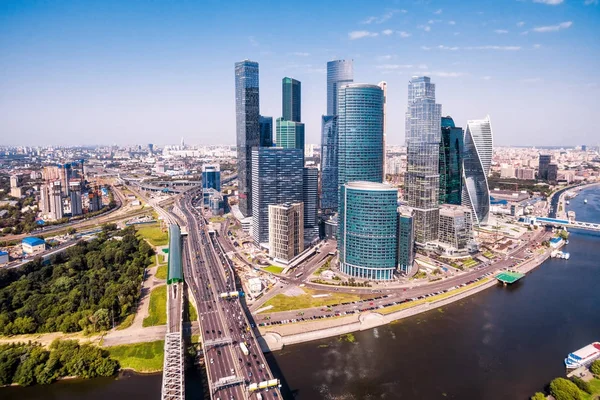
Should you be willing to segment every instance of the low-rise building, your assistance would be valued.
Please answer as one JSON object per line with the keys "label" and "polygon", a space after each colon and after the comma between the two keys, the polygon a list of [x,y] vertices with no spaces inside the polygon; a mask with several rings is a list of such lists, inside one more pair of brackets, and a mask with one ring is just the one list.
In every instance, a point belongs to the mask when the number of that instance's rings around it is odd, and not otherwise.
{"label": "low-rise building", "polygon": [[23,253],[28,254],[34,254],[45,251],[46,247],[45,241],[39,238],[35,237],[27,237],[22,240],[22,247]]}
{"label": "low-rise building", "polygon": [[9,261],[9,256],[8,252],[2,251],[0,249],[0,265],[7,264]]}
{"label": "low-rise building", "polygon": [[251,278],[249,279],[248,280],[248,290],[249,290],[251,294],[255,295],[261,292],[263,286],[260,278]]}

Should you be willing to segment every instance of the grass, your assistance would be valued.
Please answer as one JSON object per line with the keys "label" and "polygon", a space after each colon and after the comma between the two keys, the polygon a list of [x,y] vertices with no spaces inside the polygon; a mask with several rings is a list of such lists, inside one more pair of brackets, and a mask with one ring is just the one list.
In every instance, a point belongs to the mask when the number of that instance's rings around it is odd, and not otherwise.
{"label": "grass", "polygon": [[220,223],[225,221],[225,218],[221,216],[214,216],[210,218],[209,221],[213,223]]}
{"label": "grass", "polygon": [[492,253],[488,251],[483,253],[483,256],[489,259],[491,259],[495,258],[495,255]]}
{"label": "grass", "polygon": [[458,288],[451,291],[434,296],[422,299],[404,303],[395,305],[381,309],[378,312],[382,314],[388,314],[423,304],[442,300],[449,297],[454,296],[461,293],[474,288],[483,284],[487,282],[490,278],[484,278],[484,279],[464,287]]}
{"label": "grass", "polygon": [[306,294],[295,296],[288,296],[284,294],[278,294],[266,302],[263,306],[274,306],[264,312],[268,313],[304,309],[308,308],[328,306],[345,302],[350,302],[360,300],[360,296],[346,293],[329,293],[329,296],[316,298],[312,297],[312,295],[325,293],[307,289],[304,289]]}
{"label": "grass", "polygon": [[131,326],[134,320],[135,316],[135,314],[129,314],[116,328],[116,330],[123,330]]}
{"label": "grass", "polygon": [[187,303],[187,310],[184,310],[185,315],[189,316],[190,317],[186,319],[186,322],[195,321],[197,321],[198,317],[196,309],[192,303],[188,300]]}
{"label": "grass", "polygon": [[153,289],[150,295],[149,312],[149,316],[143,320],[143,327],[155,326],[160,325],[164,325],[167,323],[166,302],[167,304],[167,287],[168,286],[164,285]]}
{"label": "grass", "polygon": [[318,276],[323,272],[330,269],[330,264],[331,258],[328,258],[326,262],[313,273],[313,275]]}
{"label": "grass", "polygon": [[425,272],[421,271],[419,271],[412,277],[409,279],[421,279],[427,277],[427,274]]}
{"label": "grass", "polygon": [[137,227],[137,235],[147,240],[151,245],[156,246],[163,246],[168,244],[168,233],[163,231],[158,224],[150,224],[146,225]]}
{"label": "grass", "polygon": [[158,267],[156,272],[155,276],[157,279],[161,279],[166,280],[167,278],[167,266],[166,264]]}
{"label": "grass", "polygon": [[471,258],[467,259],[468,260],[463,261],[463,266],[467,268],[470,268],[475,266],[478,265],[478,262]]}
{"label": "grass", "polygon": [[261,269],[264,271],[266,271],[272,273],[280,274],[285,268],[273,265],[271,265],[269,266]]}
{"label": "grass", "polygon": [[111,357],[117,360],[122,368],[132,369],[138,372],[144,372],[148,373],[161,371],[163,367],[164,349],[164,340],[157,341],[110,347],[105,348],[109,351]]}

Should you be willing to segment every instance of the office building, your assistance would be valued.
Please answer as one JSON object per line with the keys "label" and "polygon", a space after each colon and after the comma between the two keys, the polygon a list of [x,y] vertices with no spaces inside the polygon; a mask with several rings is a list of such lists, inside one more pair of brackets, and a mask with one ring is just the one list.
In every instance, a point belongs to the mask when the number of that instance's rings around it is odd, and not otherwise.
{"label": "office building", "polygon": [[81,183],[76,181],[72,181],[69,185],[70,185],[69,195],[70,199],[71,209],[71,215],[74,216],[83,215],[82,198]]}
{"label": "office building", "polygon": [[540,154],[539,156],[538,175],[538,179],[543,180],[548,180],[548,167],[552,160],[552,156],[549,154]]}
{"label": "office building", "polygon": [[338,160],[338,187],[353,181],[383,182],[383,90],[376,85],[351,83],[339,87],[337,131],[339,143]]}
{"label": "office building", "polygon": [[450,247],[446,252],[461,251],[466,250],[470,240],[472,239],[472,221],[471,208],[457,205],[450,205],[446,204],[441,206],[439,216],[439,228],[438,241]]}
{"label": "office building", "polygon": [[460,205],[462,197],[462,162],[464,147],[464,132],[462,128],[456,127],[452,118],[448,116],[441,119],[441,134],[439,158],[440,189],[439,194],[439,204],[445,203],[450,204]]}
{"label": "office building", "polygon": [[203,202],[204,206],[209,206],[209,203],[211,194],[208,189],[214,189],[217,193],[221,191],[220,174],[220,165],[203,165],[202,170],[202,180]]}
{"label": "office building", "polygon": [[252,222],[252,235],[256,244],[267,243],[269,239],[268,206],[286,203],[301,203],[303,199],[303,151],[299,149],[285,149],[278,147],[257,147],[252,151],[253,177],[253,199]]}
{"label": "office building", "polygon": [[290,121],[285,120],[279,117],[276,121],[276,141],[277,147],[286,148],[291,148],[300,149],[304,156],[305,135],[304,124],[300,122]]}
{"label": "office building", "polygon": [[490,198],[488,180],[488,176],[490,171],[493,148],[493,135],[489,115],[485,119],[468,121],[464,141],[463,182],[462,205],[470,207],[472,211],[473,223],[477,225],[483,225],[487,224],[490,211]]}
{"label": "office building", "polygon": [[60,181],[55,181],[51,187],[50,197],[51,209],[51,218],[55,220],[59,220],[63,218],[64,214],[63,215],[62,192],[62,186]]}
{"label": "office building", "polygon": [[382,81],[377,84],[383,90],[383,143],[382,147],[383,159],[383,166],[384,176],[385,178],[386,164],[386,144],[387,122],[386,118],[387,108],[387,82]]}
{"label": "office building", "polygon": [[398,272],[404,275],[408,275],[411,273],[414,262],[415,254],[414,220],[411,209],[407,207],[400,207],[398,210]]}
{"label": "office building", "polygon": [[338,152],[339,148],[337,126],[337,116],[330,116],[322,116],[321,135],[321,191],[320,208],[326,214],[336,212],[338,207]]}
{"label": "office building", "polygon": [[297,80],[287,77],[282,78],[282,118],[287,121],[301,122],[301,82]]}
{"label": "office building", "polygon": [[558,165],[554,163],[550,163],[548,166],[547,175],[547,181],[552,184],[556,184],[558,179]]}
{"label": "office building", "polygon": [[313,228],[317,227],[317,214],[318,192],[318,169],[313,167],[305,167],[303,170],[303,192],[304,214],[304,227],[309,228]]}
{"label": "office building", "polygon": [[259,118],[259,128],[260,132],[259,145],[261,147],[273,147],[273,117],[261,116]]}
{"label": "office building", "polygon": [[340,187],[340,195],[338,233],[338,244],[340,271],[353,277],[376,280],[391,280],[397,267],[398,226],[397,207],[397,189],[386,184],[362,181],[364,182],[350,182]]}
{"label": "office building", "polygon": [[428,77],[413,77],[408,83],[408,103],[406,115],[407,171],[405,178],[405,194],[408,205],[414,209],[415,239],[418,244],[422,245],[436,240],[438,235],[440,173],[439,168],[439,156],[441,136],[441,105],[435,103],[435,86]]}
{"label": "office building", "polygon": [[244,217],[251,215],[253,209],[252,202],[252,148],[260,145],[259,109],[259,66],[257,62],[245,60],[235,64],[235,89],[236,111],[236,137],[239,209]]}
{"label": "office building", "polygon": [[327,63],[327,115],[337,115],[338,109],[338,95],[340,87],[346,84],[352,83],[354,78],[353,69],[353,60],[335,60]]}
{"label": "office building", "polygon": [[269,239],[269,256],[274,259],[286,263],[290,261],[304,250],[304,232],[303,209],[304,207],[302,203],[285,203],[278,205],[268,205],[268,211],[269,231],[268,235]]}

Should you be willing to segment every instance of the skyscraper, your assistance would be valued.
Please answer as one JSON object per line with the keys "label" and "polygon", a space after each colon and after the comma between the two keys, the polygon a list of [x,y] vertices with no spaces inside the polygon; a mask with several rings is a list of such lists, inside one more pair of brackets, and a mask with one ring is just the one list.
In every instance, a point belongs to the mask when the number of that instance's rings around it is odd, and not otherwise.
{"label": "skyscraper", "polygon": [[441,105],[435,103],[435,84],[431,83],[430,77],[413,77],[408,83],[408,104],[406,116],[407,172],[405,179],[405,193],[408,205],[414,209],[415,239],[417,243],[422,244],[436,240],[438,232],[439,166],[439,151],[441,131]]}
{"label": "skyscraper", "polygon": [[203,202],[204,206],[208,206],[210,201],[211,193],[210,189],[212,189],[218,193],[221,189],[220,176],[220,165],[202,165],[202,182]]}
{"label": "skyscraper", "polygon": [[337,128],[337,116],[322,116],[321,143],[321,193],[320,208],[326,213],[337,211],[338,205],[338,152],[339,148]]}
{"label": "skyscraper", "polygon": [[304,249],[304,236],[303,207],[302,203],[286,203],[279,205],[268,205],[269,237],[269,256],[284,262],[288,262],[301,253]]}
{"label": "skyscraper", "polygon": [[383,165],[384,177],[385,179],[386,163],[386,138],[387,122],[386,118],[387,108],[387,82],[382,81],[377,84],[383,91],[383,147]]}
{"label": "skyscraper", "polygon": [[305,134],[304,124],[300,122],[290,121],[285,120],[281,118],[276,119],[276,139],[277,147],[301,149],[304,155]]}
{"label": "skyscraper", "polygon": [[399,272],[405,275],[410,274],[414,262],[415,250],[414,221],[411,208],[406,207],[400,207],[398,211],[398,268]]}
{"label": "skyscraper", "polygon": [[235,63],[235,88],[236,110],[236,135],[237,155],[239,210],[245,216],[249,216],[252,212],[252,147],[258,147],[260,140],[259,113],[259,67],[257,62],[246,60]]}
{"label": "skyscraper", "polygon": [[83,215],[82,204],[82,198],[81,183],[74,181],[70,183],[70,193],[69,193],[71,208],[71,215],[74,216]]}
{"label": "skyscraper", "polygon": [[273,147],[273,117],[263,116],[259,116],[259,147]]}
{"label": "skyscraper", "polygon": [[253,171],[252,169],[253,187],[252,234],[256,244],[265,243],[269,241],[268,206],[286,203],[301,203],[303,199],[303,168],[302,149],[286,149],[278,147],[255,147],[252,154]]}
{"label": "skyscraper", "polygon": [[327,115],[337,115],[338,105],[337,98],[338,100],[338,90],[342,85],[354,82],[353,81],[353,60],[335,60],[327,63]]}
{"label": "skyscraper", "polygon": [[552,160],[552,156],[549,154],[539,154],[538,176],[538,179],[543,180],[547,180],[548,178],[548,167]]}
{"label": "skyscraper", "polygon": [[51,188],[51,192],[50,196],[51,200],[51,218],[55,220],[59,220],[63,218],[64,214],[63,213],[62,194],[61,181],[55,181]]}
{"label": "skyscraper", "polygon": [[376,85],[351,83],[339,87],[338,112],[338,119],[337,123],[339,144],[338,161],[338,187],[348,182],[357,181],[365,181],[382,183],[383,179],[383,90]]}
{"label": "skyscraper", "polygon": [[304,226],[307,228],[312,228],[317,226],[317,214],[318,192],[318,169],[314,167],[305,167],[303,170],[303,191],[304,213]]}
{"label": "skyscraper", "polygon": [[338,230],[338,245],[340,268],[341,272],[354,277],[378,280],[391,280],[397,267],[398,226],[397,209],[397,189],[386,184],[362,181],[346,183],[340,187],[340,200]]}
{"label": "skyscraper", "polygon": [[441,136],[439,158],[440,186],[439,204],[449,204],[460,205],[462,200],[462,166],[464,146],[464,132],[462,128],[456,127],[452,118],[449,116],[441,118]]}
{"label": "skyscraper", "polygon": [[287,77],[282,78],[282,118],[285,120],[299,122],[301,121],[301,82],[297,80]]}
{"label": "skyscraper", "polygon": [[490,198],[488,182],[488,176],[490,171],[493,148],[493,137],[489,115],[485,119],[468,121],[464,139],[463,182],[464,186],[462,194],[462,205],[472,208],[474,223],[478,225],[487,224],[490,211]]}

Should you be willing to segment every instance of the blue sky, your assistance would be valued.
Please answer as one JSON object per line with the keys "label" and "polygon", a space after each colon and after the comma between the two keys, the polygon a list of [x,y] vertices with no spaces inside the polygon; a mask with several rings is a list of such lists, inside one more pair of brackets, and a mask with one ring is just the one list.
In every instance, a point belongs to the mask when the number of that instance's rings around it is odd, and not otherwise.
{"label": "blue sky", "polygon": [[597,114],[600,107],[600,7],[598,0],[326,1],[116,1],[50,1],[0,0],[0,145],[178,143],[182,136],[191,144],[235,144],[234,62],[247,58],[260,62],[261,115],[281,116],[281,79],[287,75],[302,81],[302,113],[309,143],[320,143],[320,117],[326,110],[326,61],[338,58],[355,60],[355,81],[369,83],[388,82],[388,143],[403,144],[407,82],[412,75],[429,75],[436,84],[437,98],[445,115],[451,115],[461,127],[469,120],[491,115],[496,145],[560,145],[600,143]]}

